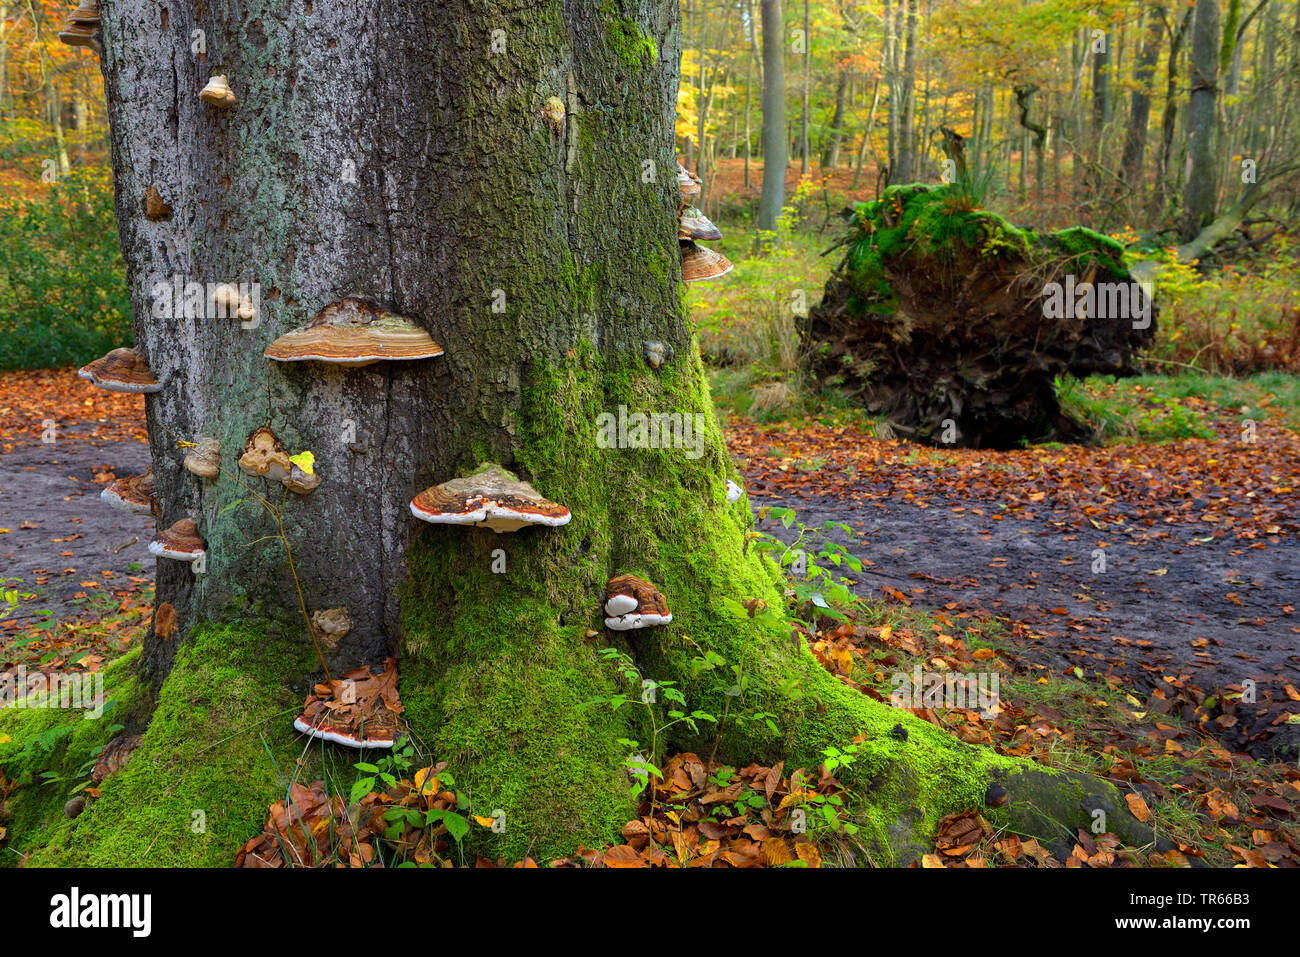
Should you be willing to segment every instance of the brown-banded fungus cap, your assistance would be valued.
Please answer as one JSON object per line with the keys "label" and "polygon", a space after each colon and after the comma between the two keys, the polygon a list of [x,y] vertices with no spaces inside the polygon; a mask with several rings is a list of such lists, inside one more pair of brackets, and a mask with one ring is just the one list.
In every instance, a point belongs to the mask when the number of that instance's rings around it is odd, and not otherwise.
{"label": "brown-banded fungus cap", "polygon": [[204,437],[199,437],[195,445],[184,457],[183,464],[186,469],[199,477],[214,480],[218,477],[220,469],[220,446],[216,439]]}
{"label": "brown-banded fungus cap", "polygon": [[678,181],[680,190],[683,197],[692,198],[700,195],[701,191],[700,179],[685,168],[679,161],[678,164]]}
{"label": "brown-banded fungus cap", "polygon": [[389,748],[403,736],[399,715],[404,711],[398,693],[396,659],[388,658],[381,670],[368,667],[358,668],[338,679],[316,685],[306,698],[303,714],[294,721],[294,727],[302,733],[350,747],[366,749]]}
{"label": "brown-banded fungus cap", "polygon": [[319,311],[308,324],[283,335],[265,349],[264,355],[273,360],[286,362],[311,361],[360,366],[382,361],[427,359],[442,355],[444,351],[423,329],[410,320],[385,311],[375,300],[363,297],[345,297]]}
{"label": "brown-banded fungus cap", "polygon": [[690,240],[680,241],[683,279],[687,283],[714,279],[726,274],[733,268],[733,263],[724,256],[710,249],[698,245]]}
{"label": "brown-banded fungus cap", "polygon": [[706,217],[703,212],[694,206],[690,206],[683,210],[679,220],[679,238],[706,241],[719,240],[723,238],[721,233],[713,222]]}
{"label": "brown-banded fungus cap", "polygon": [[263,426],[252,433],[246,441],[245,450],[238,460],[240,469],[250,475],[277,480],[283,480],[291,474],[293,464],[287,451],[283,448],[273,432],[267,427]]}
{"label": "brown-banded fungus cap", "polygon": [[79,369],[78,376],[105,390],[129,393],[152,393],[160,391],[161,385],[156,381],[143,357],[133,348],[118,348]]}
{"label": "brown-banded fungus cap", "polygon": [[155,478],[152,468],[140,475],[121,478],[113,481],[101,491],[101,500],[116,508],[137,514],[158,514],[158,505],[155,493]]}
{"label": "brown-banded fungus cap", "polygon": [[71,22],[63,27],[57,34],[60,41],[66,45],[89,48],[96,53],[102,53],[102,46],[97,37],[98,29],[98,24]]}
{"label": "brown-banded fungus cap", "polygon": [[149,546],[150,553],[156,557],[188,561],[193,561],[205,555],[206,543],[199,535],[195,521],[189,518],[185,518],[178,521],[169,528],[159,533]]}
{"label": "brown-banded fungus cap", "polygon": [[623,631],[668,624],[673,620],[665,599],[655,586],[643,579],[632,575],[624,575],[610,579],[607,585],[604,609],[606,614],[605,625],[612,630]]}
{"label": "brown-banded fungus cap", "polygon": [[734,503],[740,499],[743,494],[743,489],[739,484],[729,478],[726,482],[727,491],[726,495],[728,503]]}
{"label": "brown-banded fungus cap", "polygon": [[82,0],[79,5],[70,16],[70,22],[97,25],[100,21],[100,7],[99,0]]}
{"label": "brown-banded fungus cap", "polygon": [[212,77],[200,93],[200,99],[220,109],[228,109],[236,105],[237,99],[229,86],[225,75],[217,75]]}
{"label": "brown-banded fungus cap", "polygon": [[546,499],[531,485],[497,465],[484,465],[467,477],[455,479],[423,491],[413,499],[410,506],[412,514],[421,520],[435,524],[480,525],[491,528],[497,533],[512,532],[529,525],[560,526],[570,522],[571,515],[568,509]]}

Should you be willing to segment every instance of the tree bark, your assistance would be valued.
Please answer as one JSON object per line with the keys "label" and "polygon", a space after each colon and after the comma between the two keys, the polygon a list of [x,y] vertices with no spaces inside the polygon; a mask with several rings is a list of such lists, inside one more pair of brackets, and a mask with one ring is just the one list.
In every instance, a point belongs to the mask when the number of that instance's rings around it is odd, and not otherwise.
{"label": "tree bark", "polygon": [[1163,22],[1164,3],[1155,3],[1148,11],[1147,33],[1135,66],[1134,87],[1132,91],[1129,121],[1120,167],[1124,182],[1132,186],[1138,183],[1146,147],[1147,130],[1150,117],[1152,83],[1159,56],[1164,31]]}
{"label": "tree bark", "polygon": [[761,0],[763,65],[762,126],[763,152],[763,177],[756,225],[759,230],[774,233],[784,200],[785,175],[788,162],[785,110],[784,33],[781,0]]}

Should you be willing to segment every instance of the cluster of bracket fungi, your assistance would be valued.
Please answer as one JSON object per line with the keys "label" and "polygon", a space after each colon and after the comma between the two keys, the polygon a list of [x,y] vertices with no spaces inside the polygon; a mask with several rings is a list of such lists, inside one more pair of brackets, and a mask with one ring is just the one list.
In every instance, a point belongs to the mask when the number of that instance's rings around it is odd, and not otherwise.
{"label": "cluster of bracket fungi", "polygon": [[[283,335],[266,347],[263,356],[274,362],[314,362],[357,368],[381,362],[432,359],[444,351],[417,323],[387,311],[374,299],[349,295],[324,307],[306,324]],[[568,509],[543,497],[532,485],[498,465],[486,462],[469,474],[425,489],[409,502],[412,515],[426,523],[485,527],[500,535],[532,526],[560,527],[572,519]],[[357,748],[389,748],[401,738],[401,704],[396,691],[396,662],[390,659],[379,669],[363,668],[313,688],[294,727],[310,736]],[[688,200],[700,194],[700,180],[678,163],[678,177],[682,198],[677,215],[684,282],[717,278],[733,268],[728,259],[696,242],[721,239],[721,232]],[[314,467],[289,454],[268,426],[251,432],[236,463],[245,475],[279,482],[292,492],[307,495],[322,482]],[[603,605],[607,628],[624,631],[669,624],[673,620],[665,598],[650,582],[628,574],[609,579]],[[143,356],[134,348],[119,348],[79,369],[78,376],[110,391],[150,394],[162,390]],[[148,549],[155,557],[195,563],[204,559],[207,547],[194,518],[187,515],[156,535]],[[103,501],[117,508],[161,519],[152,466],[144,474],[115,480],[100,493]],[[202,436],[185,443],[184,468],[201,480],[216,481],[221,474],[221,448],[217,439]],[[59,39],[101,52],[98,0],[82,0]],[[310,622],[321,645],[332,650],[353,626],[347,608],[316,610]],[[235,286],[222,284],[213,291],[215,314],[247,321],[256,313]],[[212,76],[199,98],[218,109],[229,109],[238,103],[225,75]],[[172,212],[152,186],[143,203],[147,219],[162,219]],[[355,694],[359,682],[373,691],[373,707],[357,708]],[[670,354],[667,347],[656,343],[660,350],[650,362],[657,369]],[[728,480],[727,500],[734,503],[741,496],[741,487]]]}

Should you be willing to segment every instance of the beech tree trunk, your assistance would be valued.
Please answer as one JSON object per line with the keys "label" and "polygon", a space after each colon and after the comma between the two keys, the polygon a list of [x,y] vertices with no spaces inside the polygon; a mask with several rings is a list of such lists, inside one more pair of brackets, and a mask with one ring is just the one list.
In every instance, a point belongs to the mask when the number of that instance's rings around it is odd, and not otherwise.
{"label": "beech tree trunk", "polygon": [[762,118],[763,176],[756,225],[760,231],[775,232],[784,200],[784,187],[788,158],[785,106],[784,33],[781,0],[760,0],[762,31]]}
{"label": "beech tree trunk", "polygon": [[[479,816],[503,812],[504,832],[472,831],[465,854],[544,859],[618,841],[638,802],[626,771],[630,739],[653,742],[643,709],[584,706],[617,690],[641,698],[597,652],[608,645],[630,654],[646,680],[676,682],[691,707],[724,714],[727,687],[694,666],[707,653],[745,670],[751,683],[730,714],[768,713],[777,726],[736,720],[654,741],[662,748],[816,768],[824,748],[861,741],[857,762],[842,772],[864,845],[881,860],[910,860],[931,847],[939,816],[983,803],[990,780],[1002,779],[1011,801],[989,814],[1002,823],[1055,841],[1105,808],[1113,831],[1146,841],[1109,784],[1041,771],[958,740],[831,677],[777,620],[752,619],[743,601],[784,607],[776,568],[745,546],[749,507],[727,501],[728,460],[680,293],[673,130],[681,42],[677,0],[572,0],[525,7],[494,0],[468,5],[316,4],[254,11],[233,0],[160,9],[152,0],[118,0],[104,6],[104,58],[120,235],[134,305],[136,342],[163,388],[145,401],[163,525],[193,515],[208,544],[207,570],[160,560],[156,599],[176,607],[181,628],[167,638],[150,632],[141,655],[109,669],[114,720],[144,737],[139,749],[75,821],[62,816],[63,793],[37,787],[39,749],[20,750],[9,840],[38,864],[228,864],[292,781],[326,777],[346,793],[356,753],[296,735],[291,723],[320,671],[300,615],[290,566],[264,510],[229,473],[248,434],[268,425],[290,451],[312,450],[323,482],[310,495],[287,497],[285,529],[308,608],[347,606],[356,625],[334,651],[333,671],[399,656],[403,718],[423,762],[445,761]],[[351,368],[267,362],[264,346],[345,295],[368,295],[424,327],[447,351],[439,359]],[[407,507],[412,496],[485,460],[513,469],[574,515],[569,525],[508,533],[416,523]],[[259,282],[261,322],[156,316],[155,283],[175,280]],[[597,417],[621,411],[702,416],[702,441],[661,448],[602,448]],[[605,581],[628,572],[654,581],[674,614],[670,626],[625,633],[602,631]],[[219,438],[226,473],[209,485],[183,469],[176,439]],[[225,73],[239,103],[220,113],[197,97],[210,73]],[[11,712],[0,723],[19,750],[33,730],[10,719],[57,720],[53,712]],[[174,210],[168,219],[145,219],[141,199],[151,185]],[[780,136],[768,137],[765,177],[785,171]],[[765,0],[764,48],[780,50],[781,32]],[[765,93],[782,90],[780,55],[769,58]],[[73,744],[108,728],[79,720]],[[766,132],[783,130],[781,114],[764,106]],[[207,56],[191,53],[193,30],[205,31]],[[66,737],[57,753],[74,768],[79,760]]]}

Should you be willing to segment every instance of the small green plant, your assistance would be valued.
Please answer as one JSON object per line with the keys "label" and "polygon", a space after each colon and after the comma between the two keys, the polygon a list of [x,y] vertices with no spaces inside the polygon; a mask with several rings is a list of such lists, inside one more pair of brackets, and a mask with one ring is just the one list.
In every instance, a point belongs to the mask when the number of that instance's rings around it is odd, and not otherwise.
{"label": "small green plant", "polygon": [[[795,509],[765,506],[759,510],[759,517],[776,519],[786,528],[797,525],[798,535],[795,541],[788,545],[769,533],[754,531],[748,533],[745,549],[752,547],[761,553],[769,554],[787,574],[790,582],[789,594],[797,621],[811,631],[816,630],[799,616],[829,618],[842,621],[862,602],[850,589],[852,581],[838,574],[838,570],[845,567],[860,575],[864,570],[861,562],[842,545],[830,540],[830,535],[838,530],[851,537],[852,529],[843,523],[827,522],[814,533],[803,522],[797,522]],[[774,611],[769,617],[779,620]]]}
{"label": "small green plant", "polygon": [[[717,718],[702,710],[687,711],[685,697],[673,681],[656,682],[645,678],[630,656],[618,649],[606,648],[599,651],[602,658],[613,663],[626,682],[634,689],[633,693],[594,698],[582,703],[582,707],[606,706],[616,712],[626,705],[643,707],[650,727],[649,758],[640,753],[641,743],[631,739],[620,739],[619,743],[632,751],[624,764],[634,781],[634,794],[649,787],[651,777],[664,777],[660,767],[667,734],[673,727],[684,724],[698,735],[700,722],[717,723]],[[661,714],[658,699],[662,693],[666,706]]]}

